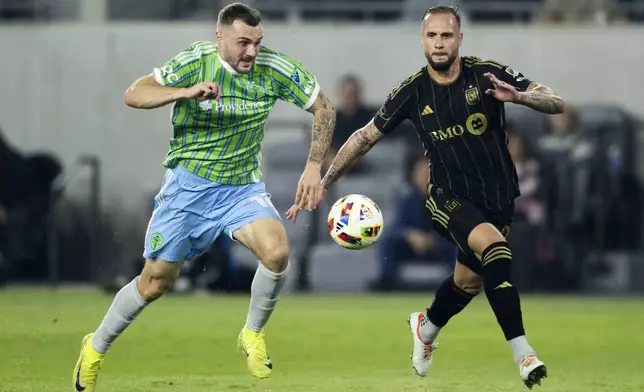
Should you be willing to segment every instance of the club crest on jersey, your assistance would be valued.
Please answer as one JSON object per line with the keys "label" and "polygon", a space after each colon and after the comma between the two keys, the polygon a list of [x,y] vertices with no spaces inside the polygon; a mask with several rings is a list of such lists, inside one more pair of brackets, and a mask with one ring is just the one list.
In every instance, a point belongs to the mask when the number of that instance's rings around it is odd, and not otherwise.
{"label": "club crest on jersey", "polygon": [[476,87],[465,90],[465,94],[466,100],[469,105],[473,105],[479,102],[480,99],[479,92],[478,88],[477,89]]}
{"label": "club crest on jersey", "polygon": [[245,86],[248,99],[251,100],[255,100],[262,99],[266,94],[266,92],[264,88],[255,84],[251,83],[250,83]]}
{"label": "club crest on jersey", "polygon": [[445,208],[446,208],[451,212],[453,212],[459,209],[460,208],[460,204],[458,201],[454,200],[448,200],[445,204]]}

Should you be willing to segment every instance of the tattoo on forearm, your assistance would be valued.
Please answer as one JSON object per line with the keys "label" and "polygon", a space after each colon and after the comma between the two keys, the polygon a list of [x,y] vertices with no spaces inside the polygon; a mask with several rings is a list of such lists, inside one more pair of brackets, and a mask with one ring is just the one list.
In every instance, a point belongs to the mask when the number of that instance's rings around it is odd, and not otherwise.
{"label": "tattoo on forearm", "polygon": [[336,122],[336,113],[331,103],[325,98],[324,98],[319,108],[316,109],[315,114],[312,135],[311,148],[309,154],[308,160],[317,163],[321,163],[325,158],[330,146]]}
{"label": "tattoo on forearm", "polygon": [[523,93],[521,103],[522,104],[535,110],[548,114],[555,114],[562,113],[564,109],[565,103],[562,98],[556,95],[553,90],[545,86],[539,86]]}
{"label": "tattoo on forearm", "polygon": [[327,188],[337,181],[345,172],[355,164],[359,157],[366,154],[377,142],[383,135],[372,123],[366,127],[354,133],[338,152],[331,166],[328,170],[322,181],[323,186]]}

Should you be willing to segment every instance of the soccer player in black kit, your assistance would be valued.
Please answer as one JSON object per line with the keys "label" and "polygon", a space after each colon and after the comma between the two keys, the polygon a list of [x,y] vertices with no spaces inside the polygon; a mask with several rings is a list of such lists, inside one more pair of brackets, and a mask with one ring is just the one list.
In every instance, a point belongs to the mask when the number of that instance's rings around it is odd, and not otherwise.
{"label": "soccer player in black kit", "polygon": [[[511,270],[512,253],[506,240],[513,219],[515,198],[520,194],[516,172],[507,147],[504,113],[504,102],[520,104],[547,114],[562,113],[565,103],[550,88],[533,82],[515,70],[495,61],[460,55],[459,49],[463,36],[460,29],[460,17],[455,7],[435,6],[426,11],[422,20],[421,41],[429,63],[395,87],[373,120],[363,128],[356,131],[340,150],[321,183],[325,189],[339,179],[358,157],[367,153],[378,140],[392,131],[405,119],[411,120],[431,162],[431,174],[426,205],[436,230],[459,247],[459,252],[454,272],[442,282],[427,313],[417,312],[411,314],[409,321],[414,343],[412,362],[415,372],[420,376],[427,375],[432,362],[438,334],[451,318],[464,309],[479,292],[484,291],[512,352],[524,383],[530,388],[547,376],[546,366],[538,358],[525,337],[519,295],[512,283]],[[295,204],[286,215],[293,221],[301,208]]]}

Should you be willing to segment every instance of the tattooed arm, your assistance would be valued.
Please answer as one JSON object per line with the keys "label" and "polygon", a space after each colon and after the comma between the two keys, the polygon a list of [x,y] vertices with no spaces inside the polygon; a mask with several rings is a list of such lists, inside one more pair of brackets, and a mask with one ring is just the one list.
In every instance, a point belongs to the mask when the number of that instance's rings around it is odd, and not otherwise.
{"label": "tattooed arm", "polygon": [[350,168],[354,165],[359,157],[366,154],[385,134],[378,129],[372,120],[364,127],[356,131],[352,135],[339,150],[333,162],[322,180],[323,188],[328,189],[334,183]]}
{"label": "tattooed arm", "polygon": [[548,114],[558,114],[563,112],[565,104],[562,98],[557,95],[548,87],[534,82],[517,70],[493,61],[486,61],[472,64],[483,67],[487,72],[483,75],[492,82],[493,88],[486,90],[486,94],[491,95],[503,102],[510,102],[523,105],[532,109]]}
{"label": "tattooed arm", "polygon": [[329,148],[335,127],[336,119],[336,113],[333,106],[325,95],[320,91],[313,104],[306,110],[314,114],[314,119],[312,137],[310,151],[304,171],[298,183],[295,200],[295,205],[301,209],[305,208],[311,210],[316,206],[322,196],[322,189],[320,185],[321,179],[321,167]]}
{"label": "tattooed arm", "polygon": [[515,103],[520,104],[538,111],[548,114],[556,114],[563,113],[565,105],[564,99],[555,94],[553,90],[546,86],[531,82],[525,92],[519,92]]}
{"label": "tattooed arm", "polygon": [[327,97],[320,91],[314,103],[307,111],[311,112],[314,116],[311,146],[308,158],[308,162],[321,165],[326,156],[330,146],[336,122],[336,114],[335,109]]}

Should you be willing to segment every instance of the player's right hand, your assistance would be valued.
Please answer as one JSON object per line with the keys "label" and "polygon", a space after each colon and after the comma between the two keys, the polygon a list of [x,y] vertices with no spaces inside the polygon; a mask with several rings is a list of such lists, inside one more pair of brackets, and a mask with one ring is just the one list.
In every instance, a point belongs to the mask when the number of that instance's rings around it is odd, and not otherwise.
{"label": "player's right hand", "polygon": [[210,99],[219,100],[221,95],[221,90],[219,86],[215,83],[208,81],[206,81],[200,84],[186,88],[185,89],[183,94],[185,99],[195,99],[199,101],[202,101]]}

